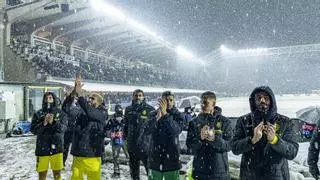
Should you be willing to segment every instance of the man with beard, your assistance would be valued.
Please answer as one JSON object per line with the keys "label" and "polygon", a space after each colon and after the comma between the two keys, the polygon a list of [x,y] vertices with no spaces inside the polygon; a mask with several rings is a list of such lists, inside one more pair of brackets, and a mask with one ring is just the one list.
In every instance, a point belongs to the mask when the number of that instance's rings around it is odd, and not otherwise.
{"label": "man with beard", "polygon": [[[129,162],[131,178],[134,180],[139,180],[140,178],[139,173],[140,175],[140,159],[143,163],[146,171],[148,174],[148,159],[147,152],[143,151],[138,145],[138,138],[141,132],[140,132],[145,122],[148,121],[150,112],[155,110],[154,108],[146,103],[144,96],[144,92],[140,89],[138,89],[133,92],[133,97],[132,104],[125,109],[124,120],[124,135],[127,143],[127,147],[129,155]],[[148,143],[150,142],[145,142]]]}
{"label": "man with beard", "polygon": [[75,82],[75,86],[71,96],[77,99],[78,104],[83,112],[77,119],[74,131],[72,143],[71,153],[74,157],[73,156],[72,173],[72,180],[80,180],[84,179],[85,174],[88,180],[99,180],[101,177],[101,158],[103,150],[104,144],[104,136],[105,138],[104,129],[106,125],[105,119],[106,120],[108,116],[107,111],[102,105],[103,99],[99,94],[95,93],[90,94],[88,102],[83,96],[82,91],[82,87],[81,78],[77,77]]}
{"label": "man with beard", "polygon": [[213,180],[230,180],[228,158],[228,153],[231,149],[230,143],[232,136],[232,129],[230,120],[225,117],[221,115],[221,107],[219,112],[216,109],[216,95],[210,91],[206,91],[201,96],[201,103],[202,111],[197,117],[192,120],[189,124],[187,139],[186,144],[192,151],[194,155],[192,177],[196,180],[204,180],[208,179]]}
{"label": "man with beard", "polygon": [[294,125],[292,121],[287,117],[277,113],[277,107],[275,97],[271,89],[265,85],[254,89],[250,96],[249,100],[251,111],[252,112],[240,117],[237,121],[234,136],[231,143],[233,153],[237,155],[242,154],[240,172],[240,179],[257,180],[287,180],[291,177],[289,175],[288,160],[294,159],[297,154],[299,146],[296,139],[293,127]]}
{"label": "man with beard", "polygon": [[67,115],[61,111],[58,107],[60,102],[53,92],[46,92],[43,97],[42,108],[33,115],[31,126],[31,132],[37,136],[36,149],[35,153],[37,157],[36,169],[39,174],[39,180],[45,180],[49,166],[49,164],[52,170],[55,180],[61,180],[61,171],[63,168],[63,149],[64,143],[63,141],[64,133],[67,127]]}

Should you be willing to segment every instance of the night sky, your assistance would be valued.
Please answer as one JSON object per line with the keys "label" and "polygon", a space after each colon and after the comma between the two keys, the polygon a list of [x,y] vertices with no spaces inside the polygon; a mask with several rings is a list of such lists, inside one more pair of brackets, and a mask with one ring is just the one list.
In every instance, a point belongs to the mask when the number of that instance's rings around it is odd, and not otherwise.
{"label": "night sky", "polygon": [[305,44],[320,43],[320,0],[243,0],[143,0],[109,0],[110,3],[123,10],[126,14],[147,26],[168,41],[176,45],[182,45],[198,56],[202,56],[219,47],[223,44],[230,48],[236,49],[253,48],[261,47],[265,48]]}

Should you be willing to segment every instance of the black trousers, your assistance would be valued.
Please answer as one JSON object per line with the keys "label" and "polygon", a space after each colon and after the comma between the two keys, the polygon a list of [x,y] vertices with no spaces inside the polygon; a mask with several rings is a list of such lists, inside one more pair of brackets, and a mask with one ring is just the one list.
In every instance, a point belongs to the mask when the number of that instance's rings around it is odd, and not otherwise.
{"label": "black trousers", "polygon": [[130,152],[129,150],[129,163],[131,178],[134,180],[140,180],[140,161],[142,161],[144,166],[147,173],[148,175],[148,169],[149,171],[148,164],[148,158],[146,154],[139,152]]}
{"label": "black trousers", "polygon": [[122,147],[123,146],[112,146],[113,164],[114,162],[114,174],[120,174],[120,169],[118,159],[119,159],[120,151]]}

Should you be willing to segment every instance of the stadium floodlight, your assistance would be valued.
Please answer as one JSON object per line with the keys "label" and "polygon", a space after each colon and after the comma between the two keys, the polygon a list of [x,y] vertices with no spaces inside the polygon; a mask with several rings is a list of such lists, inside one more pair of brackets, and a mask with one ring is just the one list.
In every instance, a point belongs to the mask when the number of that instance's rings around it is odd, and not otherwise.
{"label": "stadium floodlight", "polygon": [[128,19],[128,23],[132,26],[149,34],[155,37],[157,36],[155,32],[152,31],[142,24],[141,24],[136,21],[132,19]]}
{"label": "stadium floodlight", "polygon": [[[91,3],[92,8],[99,12],[103,13],[107,15],[115,18],[119,20],[123,23],[133,27],[133,29],[135,29],[141,31],[145,34],[151,35],[155,40],[162,41],[163,44],[170,47],[170,48],[174,46],[169,42],[164,40],[163,36],[158,36],[155,32],[151,31],[148,27],[129,17],[124,13],[110,4],[108,4],[102,0],[90,0],[90,5]],[[177,47],[176,52],[182,56],[189,58],[193,58],[194,56],[189,52],[183,48],[181,47]]]}
{"label": "stadium floodlight", "polygon": [[102,0],[91,0],[90,3],[93,8],[94,9],[100,12],[102,12],[108,15],[124,21],[126,18],[125,14],[118,9],[111,5],[103,2]]}
{"label": "stadium floodlight", "polygon": [[97,11],[101,11],[102,9],[103,2],[100,0],[91,0],[90,3],[93,9],[95,9]]}
{"label": "stadium floodlight", "polygon": [[221,44],[220,49],[223,54],[230,54],[234,53],[234,51],[228,48],[224,45],[222,45]]}
{"label": "stadium floodlight", "polygon": [[181,46],[178,46],[176,49],[177,54],[182,56],[186,58],[194,58],[195,56],[190,52]]}

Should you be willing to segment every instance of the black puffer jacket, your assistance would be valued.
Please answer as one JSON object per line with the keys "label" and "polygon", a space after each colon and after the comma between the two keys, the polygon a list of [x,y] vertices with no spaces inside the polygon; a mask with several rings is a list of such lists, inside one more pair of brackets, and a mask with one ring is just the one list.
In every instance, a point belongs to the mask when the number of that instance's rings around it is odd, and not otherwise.
{"label": "black puffer jacket", "polygon": [[[277,109],[275,97],[272,91],[269,87],[263,86],[255,89],[250,96],[249,100],[251,109],[251,113],[240,117],[237,121],[235,130],[235,134],[232,140],[232,152],[237,155],[242,154],[240,173],[240,179],[257,180],[287,180],[291,177],[289,175],[288,160],[293,160],[296,156],[299,148],[293,128],[294,124],[289,118],[277,113]],[[262,139],[254,145],[250,142],[253,135],[254,129],[261,121],[262,118],[269,122],[276,125],[276,133],[279,138],[278,142],[275,144],[271,144],[267,142],[266,135],[263,135]],[[255,94],[262,91],[265,92],[270,96],[271,107],[267,114],[262,114],[258,111],[254,101]]]}
{"label": "black puffer jacket", "polygon": [[[52,92],[48,92],[43,95],[42,109],[35,113],[32,119],[31,128],[31,132],[36,135],[37,135],[36,150],[35,152],[36,156],[46,156],[64,152],[63,151],[64,140],[64,133],[67,127],[67,123],[68,119],[66,114],[61,111],[62,110],[58,108],[59,104],[59,100]],[[45,117],[48,113],[54,114],[54,120],[52,124],[47,124],[45,127],[43,124]],[[45,97],[50,94],[51,94],[54,100],[50,108],[47,107],[47,103],[45,103]]]}
{"label": "black puffer jacket", "polygon": [[80,106],[84,113],[80,115],[77,119],[73,137],[72,144],[71,154],[75,156],[82,157],[101,157],[104,144],[104,139],[105,135],[104,133],[104,129],[106,125],[106,120],[108,116],[107,110],[102,107],[94,108],[90,106],[86,99],[79,97],[78,102]]}
{"label": "black puffer jacket", "polygon": [[62,109],[68,116],[68,124],[66,132],[73,132],[73,131],[75,128],[77,119],[80,115],[81,114],[85,113],[84,112],[81,108],[78,102],[73,100],[75,99],[69,95],[64,101],[62,105]]}
{"label": "black puffer jacket", "polygon": [[138,105],[133,103],[125,109],[124,120],[124,135],[127,142],[128,151],[131,152],[135,152],[140,151],[137,144],[137,141],[144,123],[148,121],[149,119],[150,112],[154,111],[154,107],[153,107],[149,105],[144,101],[142,103]]}
{"label": "black puffer jacket", "polygon": [[[192,176],[197,179],[206,180],[208,179],[213,180],[226,180],[230,179],[229,172],[228,157],[228,153],[231,149],[230,143],[232,136],[232,128],[230,120],[220,114],[220,112],[216,112],[213,114],[206,114],[202,113],[192,120],[189,124],[187,139],[186,143],[189,149],[191,149],[194,155]],[[206,125],[207,125],[215,130],[215,140],[213,141],[201,140],[200,136],[201,132],[201,128]]]}
{"label": "black puffer jacket", "polygon": [[179,160],[180,154],[179,135],[182,131],[184,118],[177,108],[173,107],[172,109],[168,110],[168,113],[158,121],[156,119],[156,110],[151,114],[150,119],[147,123],[144,130],[146,135],[151,134],[151,142],[145,142],[144,144],[150,143],[149,156],[148,155],[149,161],[149,165],[150,169],[162,172],[173,171],[181,169],[181,164]]}
{"label": "black puffer jacket", "polygon": [[319,157],[320,147],[320,120],[319,120],[315,129],[313,132],[312,139],[311,139],[308,153],[308,157],[307,162],[309,166],[309,172],[315,177],[316,175],[316,177],[320,176],[320,174],[318,166]]}

